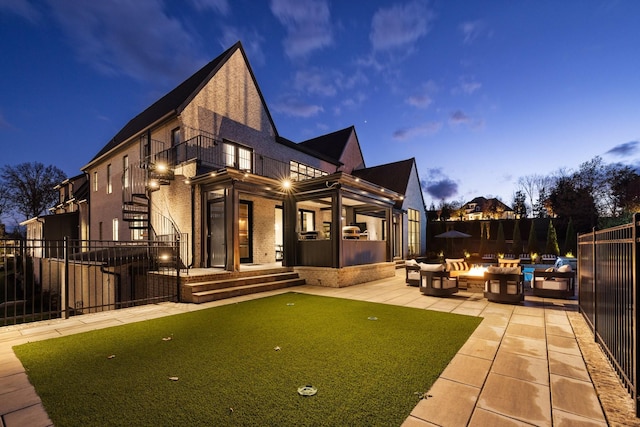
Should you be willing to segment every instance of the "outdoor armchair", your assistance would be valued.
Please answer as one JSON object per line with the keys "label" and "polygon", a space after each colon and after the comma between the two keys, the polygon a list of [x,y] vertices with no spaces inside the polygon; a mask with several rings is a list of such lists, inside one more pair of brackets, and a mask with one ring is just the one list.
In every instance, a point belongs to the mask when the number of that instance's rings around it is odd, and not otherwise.
{"label": "outdoor armchair", "polygon": [[532,288],[533,295],[549,298],[562,298],[566,299],[574,297],[575,293],[575,272],[571,270],[570,266],[564,266],[557,269],[550,268],[546,270],[539,270],[537,269],[533,271]]}
{"label": "outdoor armchair", "polygon": [[485,290],[484,295],[490,302],[509,303],[513,303],[517,304],[524,301],[524,279],[519,267],[489,267],[487,271],[484,275],[485,283]]}
{"label": "outdoor armchair", "polygon": [[408,286],[419,286],[421,278],[420,277],[420,267],[417,261],[413,260],[407,260],[405,263],[405,281]]}

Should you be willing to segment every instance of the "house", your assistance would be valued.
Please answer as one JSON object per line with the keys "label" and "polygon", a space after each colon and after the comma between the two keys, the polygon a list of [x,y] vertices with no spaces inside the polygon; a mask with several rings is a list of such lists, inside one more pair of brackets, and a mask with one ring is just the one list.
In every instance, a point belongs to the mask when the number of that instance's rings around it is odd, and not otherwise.
{"label": "house", "polygon": [[426,216],[415,159],[370,168],[366,167],[355,128],[351,127],[298,143],[280,137],[250,66],[242,45],[238,42],[130,121],[82,168],[88,180],[88,239],[120,241],[178,239],[182,241],[181,261],[188,267],[216,267],[238,272],[241,264],[266,264],[278,261],[284,266],[293,268],[310,282],[343,286],[394,274],[393,259],[426,252]]}
{"label": "house", "polygon": [[464,214],[464,219],[469,220],[496,219],[515,219],[515,213],[512,208],[511,208],[496,198],[487,199],[483,197],[477,197],[472,200],[463,206]]}

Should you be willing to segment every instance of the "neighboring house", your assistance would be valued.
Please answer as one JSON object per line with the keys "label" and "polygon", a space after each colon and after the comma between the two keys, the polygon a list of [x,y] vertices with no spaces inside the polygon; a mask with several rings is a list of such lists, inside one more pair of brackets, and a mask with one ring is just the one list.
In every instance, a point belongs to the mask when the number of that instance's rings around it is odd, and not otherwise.
{"label": "neighboring house", "polygon": [[[26,227],[26,237],[37,249],[35,255],[42,256],[41,244],[33,241],[62,241],[65,237],[75,240],[87,240],[89,235],[89,212],[87,200],[88,194],[88,184],[86,175],[82,174],[67,179],[55,187],[59,194],[58,204],[48,210],[52,215],[45,215],[32,218],[19,224]],[[47,256],[56,256],[60,254],[50,253],[55,245],[51,244]]]}
{"label": "neighboring house", "polygon": [[[332,269],[359,266],[360,270],[334,287],[393,274],[393,258],[425,252],[426,230],[425,209],[414,159],[366,169],[355,128],[351,127],[300,143],[295,143],[279,135],[254,76],[242,45],[238,42],[126,124],[83,168],[89,182],[89,238],[93,240],[149,240],[181,238],[188,241],[188,250],[181,254],[182,262],[189,267],[218,267],[237,272],[242,264],[264,264],[278,261],[297,270]],[[358,239],[346,234],[351,224],[359,227]],[[320,276],[313,276],[310,282],[321,283]]]}
{"label": "neighboring house", "polygon": [[477,197],[465,204],[463,208],[464,212],[464,219],[469,220],[498,219],[514,219],[515,215],[514,210],[496,198],[487,199],[483,197]]}

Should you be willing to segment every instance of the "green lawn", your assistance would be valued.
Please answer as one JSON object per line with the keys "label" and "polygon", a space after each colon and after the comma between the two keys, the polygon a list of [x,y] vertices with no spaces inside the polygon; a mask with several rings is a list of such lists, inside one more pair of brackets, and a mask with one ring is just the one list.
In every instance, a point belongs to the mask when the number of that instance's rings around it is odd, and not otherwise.
{"label": "green lawn", "polygon": [[[401,424],[418,402],[418,393],[425,393],[482,319],[374,303],[291,293],[271,297],[18,346],[15,350],[56,426],[141,425],[275,425],[396,426]],[[318,389],[316,396],[301,397],[296,390],[303,385],[312,385]]]}

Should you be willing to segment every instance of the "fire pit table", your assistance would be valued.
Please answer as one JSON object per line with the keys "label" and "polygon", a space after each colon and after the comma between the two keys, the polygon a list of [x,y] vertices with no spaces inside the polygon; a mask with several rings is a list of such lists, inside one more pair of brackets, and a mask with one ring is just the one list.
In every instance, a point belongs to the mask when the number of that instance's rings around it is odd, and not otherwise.
{"label": "fire pit table", "polygon": [[485,286],[484,274],[488,268],[480,266],[473,266],[469,271],[459,276],[458,275],[459,287],[465,289],[470,292],[476,292],[480,293],[484,292],[484,284]]}

